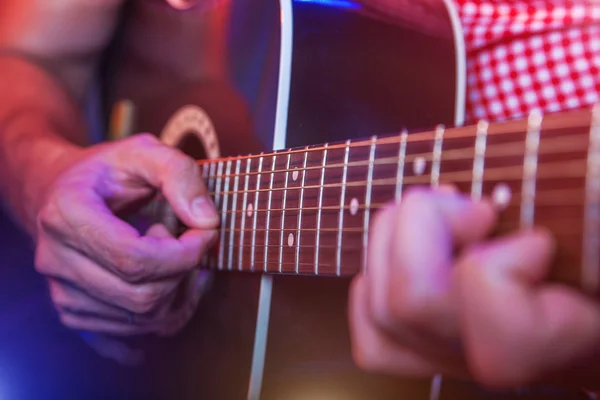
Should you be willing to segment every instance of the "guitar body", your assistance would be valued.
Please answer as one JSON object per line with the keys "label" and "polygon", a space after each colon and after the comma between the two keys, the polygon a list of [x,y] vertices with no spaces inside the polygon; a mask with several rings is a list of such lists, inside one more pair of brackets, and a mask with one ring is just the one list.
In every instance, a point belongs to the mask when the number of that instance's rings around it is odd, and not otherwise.
{"label": "guitar body", "polygon": [[[229,13],[228,71],[212,79],[182,80],[175,76],[162,77],[147,70],[145,78],[158,81],[151,92],[133,83],[140,64],[127,53],[127,39],[113,50],[118,62],[109,70],[105,100],[107,108],[124,99],[130,100],[135,110],[131,130],[153,132],[197,159],[254,153],[280,148],[332,142],[408,130],[428,129],[441,123],[452,126],[460,119],[462,85],[455,43],[451,40],[438,38],[386,22],[350,3],[293,2],[292,37],[281,34],[279,1],[275,0],[236,1]],[[346,312],[349,280],[292,276],[274,277],[261,396],[263,400],[326,399],[428,399],[431,395],[431,381],[402,379],[368,374],[358,370],[352,362]],[[152,357],[145,373],[158,375],[155,365],[180,370],[183,363],[188,375],[165,389],[169,398],[246,399],[250,378],[260,285],[260,276],[225,272],[216,274],[214,284],[189,327],[166,347],[164,339],[144,339]],[[444,380],[440,399],[537,398],[586,398],[558,392],[491,393],[471,384]],[[291,58],[283,54],[291,48]],[[195,51],[192,43],[186,51]]]}
{"label": "guitar body", "polygon": [[[367,137],[373,135],[434,126],[437,122],[453,125],[455,106],[455,57],[452,43],[366,16],[359,9],[326,6],[315,4],[294,2],[294,33],[291,81],[285,147],[295,147]],[[428,399],[431,381],[405,380],[368,374],[358,370],[352,362],[347,318],[347,303],[349,279],[327,279],[311,277],[278,276],[274,278],[271,320],[268,339],[263,398],[267,400],[306,398],[381,399]],[[413,78],[421,73],[432,78],[426,82]],[[298,206],[291,198],[288,204],[290,208]]]}

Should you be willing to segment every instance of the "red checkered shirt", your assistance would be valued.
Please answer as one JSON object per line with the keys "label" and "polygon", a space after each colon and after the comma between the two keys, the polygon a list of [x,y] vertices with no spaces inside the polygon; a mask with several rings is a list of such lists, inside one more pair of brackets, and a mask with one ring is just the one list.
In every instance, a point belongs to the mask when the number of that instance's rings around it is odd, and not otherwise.
{"label": "red checkered shirt", "polygon": [[466,118],[469,123],[478,119],[499,120],[524,117],[529,111],[536,108],[546,113],[582,107],[598,102],[600,97],[600,0],[455,0],[463,27],[467,54],[467,89]]}

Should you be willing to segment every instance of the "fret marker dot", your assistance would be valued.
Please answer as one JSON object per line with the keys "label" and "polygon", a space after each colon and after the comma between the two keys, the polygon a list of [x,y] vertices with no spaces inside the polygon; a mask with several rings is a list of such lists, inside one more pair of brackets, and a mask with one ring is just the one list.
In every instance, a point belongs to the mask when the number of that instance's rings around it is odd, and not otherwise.
{"label": "fret marker dot", "polygon": [[418,157],[414,159],[413,167],[413,171],[415,175],[422,175],[425,173],[426,165],[426,161],[424,157]]}
{"label": "fret marker dot", "polygon": [[288,236],[288,245],[289,247],[293,247],[294,243],[294,236],[291,232]]}
{"label": "fret marker dot", "polygon": [[350,212],[352,216],[355,216],[358,212],[359,207],[359,203],[357,199],[355,198],[353,198],[350,203]]}
{"label": "fret marker dot", "polygon": [[502,210],[506,209],[511,200],[512,196],[512,192],[509,186],[502,183],[495,186],[492,193],[492,200],[495,206]]}
{"label": "fret marker dot", "polygon": [[250,203],[247,207],[247,216],[250,217],[252,216],[253,212],[253,205],[251,204]]}
{"label": "fret marker dot", "polygon": [[294,170],[292,174],[292,178],[294,182],[295,181],[298,179],[299,174],[298,170]]}

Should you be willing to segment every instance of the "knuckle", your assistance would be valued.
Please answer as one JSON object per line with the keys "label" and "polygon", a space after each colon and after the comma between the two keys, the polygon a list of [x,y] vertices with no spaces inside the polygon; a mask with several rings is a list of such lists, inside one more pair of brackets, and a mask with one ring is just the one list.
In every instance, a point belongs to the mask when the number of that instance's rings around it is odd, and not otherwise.
{"label": "knuckle", "polygon": [[131,246],[128,251],[126,251],[114,256],[113,263],[115,264],[115,268],[122,279],[130,283],[137,283],[148,277],[147,276],[147,270],[148,270],[144,253],[134,246]]}
{"label": "knuckle", "polygon": [[506,369],[502,368],[502,365],[492,360],[487,360],[480,358],[474,358],[468,367],[475,381],[482,385],[493,387],[500,386],[517,386],[524,383],[510,375],[521,374],[519,366],[511,366],[510,370],[512,373],[508,375]]}
{"label": "knuckle", "polygon": [[65,291],[61,288],[59,284],[52,280],[49,280],[49,288],[50,296],[54,304],[62,308],[68,307],[68,305],[70,298],[66,295]]}
{"label": "knuckle", "polygon": [[421,329],[427,327],[430,322],[436,306],[436,299],[432,295],[408,289],[401,294],[395,293],[392,295],[387,296],[386,300],[372,307],[372,313],[375,323],[380,327],[388,330],[398,326],[404,326],[408,328],[417,328]]}
{"label": "knuckle", "polygon": [[131,307],[130,311],[140,314],[147,314],[152,312],[159,307],[162,296],[161,292],[154,287],[150,286],[143,286],[133,290],[130,294],[129,297],[131,303]]}
{"label": "knuckle", "polygon": [[68,328],[73,329],[77,329],[79,326],[73,318],[64,312],[59,312],[59,317],[61,324]]}
{"label": "knuckle", "polygon": [[469,246],[468,251],[465,251],[463,257],[458,261],[459,266],[459,270],[464,270],[468,271],[474,269],[479,269],[480,266],[485,263],[486,257],[486,248],[481,244],[473,244]]}
{"label": "knuckle", "polygon": [[54,231],[58,228],[63,224],[63,215],[60,209],[60,201],[57,196],[51,195],[51,196],[46,203],[41,209],[38,214],[36,224],[37,222],[38,230],[43,232]]}
{"label": "knuckle", "polygon": [[474,342],[469,346],[466,353],[469,370],[476,381],[481,384],[492,386],[519,386],[540,378],[536,375],[538,362],[533,358],[523,357],[527,350],[521,351],[514,351],[520,347],[514,343],[522,342],[526,334],[517,334],[509,328],[507,329],[498,328],[497,339],[489,342],[484,345],[480,343],[477,346]]}
{"label": "knuckle", "polygon": [[34,259],[34,267],[37,272],[43,275],[48,275],[52,273],[55,268],[46,245],[44,242],[40,242],[35,252]]}
{"label": "knuckle", "polygon": [[160,144],[160,140],[154,135],[150,133],[140,133],[131,137],[129,142],[134,146],[154,146],[158,144]]}
{"label": "knuckle", "polygon": [[180,174],[193,175],[200,175],[200,171],[198,166],[196,162],[191,158],[187,156],[183,153],[176,150],[172,150],[172,153],[167,162],[168,168],[172,171]]}
{"label": "knuckle", "polygon": [[351,345],[351,352],[352,358],[357,367],[364,371],[375,372],[382,368],[382,360],[383,358],[379,346],[373,344],[366,346],[358,341],[354,340]]}

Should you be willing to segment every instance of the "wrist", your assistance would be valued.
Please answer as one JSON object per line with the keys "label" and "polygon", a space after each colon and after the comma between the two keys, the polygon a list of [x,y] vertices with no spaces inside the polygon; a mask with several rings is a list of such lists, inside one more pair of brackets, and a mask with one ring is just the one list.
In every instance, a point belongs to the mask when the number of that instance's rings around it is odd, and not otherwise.
{"label": "wrist", "polygon": [[0,189],[18,223],[35,239],[37,235],[37,216],[46,199],[53,184],[62,171],[75,162],[84,149],[73,144],[54,132],[51,124],[38,114],[34,112],[22,112],[3,125],[1,134],[4,146],[0,146],[0,164],[7,173],[5,178],[0,178]]}
{"label": "wrist", "polygon": [[79,107],[61,83],[41,67],[23,58],[0,53],[0,84],[3,88],[3,96],[0,100],[0,168],[3,172],[0,176],[0,192],[16,221],[35,238],[37,214],[43,203],[52,184],[60,172],[70,164],[88,141],[85,127]]}

